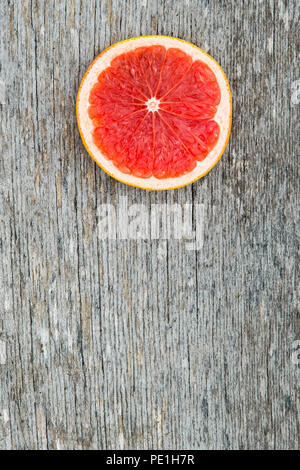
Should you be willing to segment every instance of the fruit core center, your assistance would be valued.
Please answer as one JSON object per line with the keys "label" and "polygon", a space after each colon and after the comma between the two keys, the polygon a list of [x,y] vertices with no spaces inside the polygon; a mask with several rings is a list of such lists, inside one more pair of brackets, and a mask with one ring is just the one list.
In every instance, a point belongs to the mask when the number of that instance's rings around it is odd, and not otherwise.
{"label": "fruit core center", "polygon": [[159,100],[154,97],[152,97],[145,103],[147,107],[148,111],[149,111],[153,112],[158,111],[159,107]]}

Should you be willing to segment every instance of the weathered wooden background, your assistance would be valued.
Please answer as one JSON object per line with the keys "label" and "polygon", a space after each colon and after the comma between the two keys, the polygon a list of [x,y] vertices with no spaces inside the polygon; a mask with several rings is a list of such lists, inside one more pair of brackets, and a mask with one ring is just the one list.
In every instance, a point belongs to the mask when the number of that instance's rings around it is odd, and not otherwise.
{"label": "weathered wooden background", "polygon": [[[300,1],[134,0],[71,0],[32,1],[0,0],[0,70],[1,206],[0,449],[132,449],[157,448],[214,449],[299,448],[300,370],[292,359],[296,340],[300,340],[298,297],[299,283],[299,113],[300,102],[299,37]],[[230,143],[220,163],[205,178],[191,186],[168,192],[147,192],[122,185],[105,174],[86,153],[80,139],[75,118],[75,96],[84,71],[99,52],[116,41],[145,34],[162,34],[180,37],[199,45],[219,62],[229,78],[233,95],[233,125]],[[97,232],[97,210],[102,203],[117,204],[120,196],[128,196],[128,204],[183,203],[204,204],[204,247],[198,251],[188,251],[183,240],[100,241]]]}

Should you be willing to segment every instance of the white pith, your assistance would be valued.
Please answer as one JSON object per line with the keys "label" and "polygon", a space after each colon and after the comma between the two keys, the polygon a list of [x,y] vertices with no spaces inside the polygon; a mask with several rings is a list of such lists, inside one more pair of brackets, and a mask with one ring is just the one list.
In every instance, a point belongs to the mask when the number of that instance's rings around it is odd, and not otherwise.
{"label": "white pith", "polygon": [[159,105],[160,101],[155,97],[151,97],[145,104],[146,104],[148,111],[153,112],[154,112],[158,111],[159,107]]}
{"label": "white pith", "polygon": [[[117,179],[125,183],[147,189],[168,189],[186,185],[200,177],[211,169],[220,157],[229,135],[231,122],[231,102],[229,86],[222,70],[218,64],[209,56],[193,45],[174,38],[159,36],[137,38],[117,44],[105,51],[93,64],[90,68],[83,82],[78,94],[77,103],[78,122],[82,135],[87,147],[95,160],[104,170]],[[89,97],[90,91],[92,87],[97,81],[99,74],[105,69],[110,66],[112,60],[117,56],[142,46],[150,46],[152,45],[162,45],[167,49],[171,47],[175,47],[185,52],[191,56],[193,60],[200,60],[207,64],[215,74],[221,90],[221,100],[214,119],[220,126],[220,135],[217,144],[203,161],[199,162],[194,170],[182,176],[174,178],[158,179],[152,176],[146,179],[127,174],[125,174],[116,168],[112,161],[107,159],[93,142],[92,132],[94,128],[93,121],[88,117]],[[152,99],[145,103],[149,111],[155,111],[159,105],[159,100]]]}

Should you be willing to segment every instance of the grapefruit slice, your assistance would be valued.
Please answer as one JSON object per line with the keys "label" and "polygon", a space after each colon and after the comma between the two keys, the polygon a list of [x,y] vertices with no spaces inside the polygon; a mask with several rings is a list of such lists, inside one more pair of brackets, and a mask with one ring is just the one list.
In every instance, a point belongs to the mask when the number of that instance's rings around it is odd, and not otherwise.
{"label": "grapefruit slice", "polygon": [[126,40],[113,45],[101,53],[89,67],[81,83],[78,94],[76,108],[79,130],[84,144],[89,154],[104,171],[121,182],[141,188],[154,190],[173,189],[192,183],[206,174],[220,159],[226,147],[230,134],[232,109],[230,88],[226,76],[216,61],[196,46],[180,39],[163,36],[146,36]]}

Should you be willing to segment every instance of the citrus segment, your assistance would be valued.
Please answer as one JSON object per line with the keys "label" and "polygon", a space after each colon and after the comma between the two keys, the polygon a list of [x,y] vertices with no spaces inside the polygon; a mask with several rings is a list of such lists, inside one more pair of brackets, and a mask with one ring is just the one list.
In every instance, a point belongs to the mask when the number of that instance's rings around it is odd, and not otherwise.
{"label": "citrus segment", "polygon": [[150,177],[152,175],[153,161],[153,133],[152,116],[149,114],[145,114],[140,126],[137,127],[130,140],[128,146],[125,146],[123,151],[125,164],[129,169],[130,173],[137,177],[146,178]]}
{"label": "citrus segment", "polygon": [[197,102],[192,102],[190,103],[186,102],[182,102],[161,102],[160,107],[164,111],[179,117],[180,118],[185,118],[200,121],[204,120],[211,119],[215,116],[217,110],[216,107],[210,105],[204,102],[201,103]]}
{"label": "citrus segment", "polygon": [[201,61],[197,60],[192,65],[177,86],[170,89],[165,95],[163,101],[197,102],[202,102],[211,105],[219,105],[221,96],[220,88],[213,72],[206,64]]}
{"label": "citrus segment", "polygon": [[153,97],[156,92],[160,77],[160,73],[165,59],[166,53],[167,52],[165,48],[161,46],[154,46],[148,47],[138,48],[134,53],[140,63],[140,64],[144,78],[148,87],[148,90]]}
{"label": "citrus segment", "polygon": [[189,172],[196,167],[196,161],[185,146],[179,137],[168,124],[168,122],[158,113],[154,115],[155,125],[154,150],[153,175],[159,179],[176,177]]}
{"label": "citrus segment", "polygon": [[124,161],[124,149],[128,146],[130,141],[137,129],[139,125],[141,125],[146,113],[141,112],[137,112],[127,116],[117,121],[110,121],[109,123],[98,126],[93,130],[93,139],[97,147],[101,148],[106,157],[107,158],[116,161]]}
{"label": "citrus segment", "polygon": [[199,161],[203,160],[213,148],[218,140],[220,131],[219,125],[213,120],[194,121],[192,120],[184,119],[165,113],[161,110],[161,116],[167,121],[178,137],[192,155]]}
{"label": "citrus segment", "polygon": [[166,56],[161,73],[160,82],[156,94],[159,99],[163,99],[163,97],[175,87],[179,85],[181,81],[192,65],[193,62],[191,56],[177,48],[171,48],[166,51]]}

